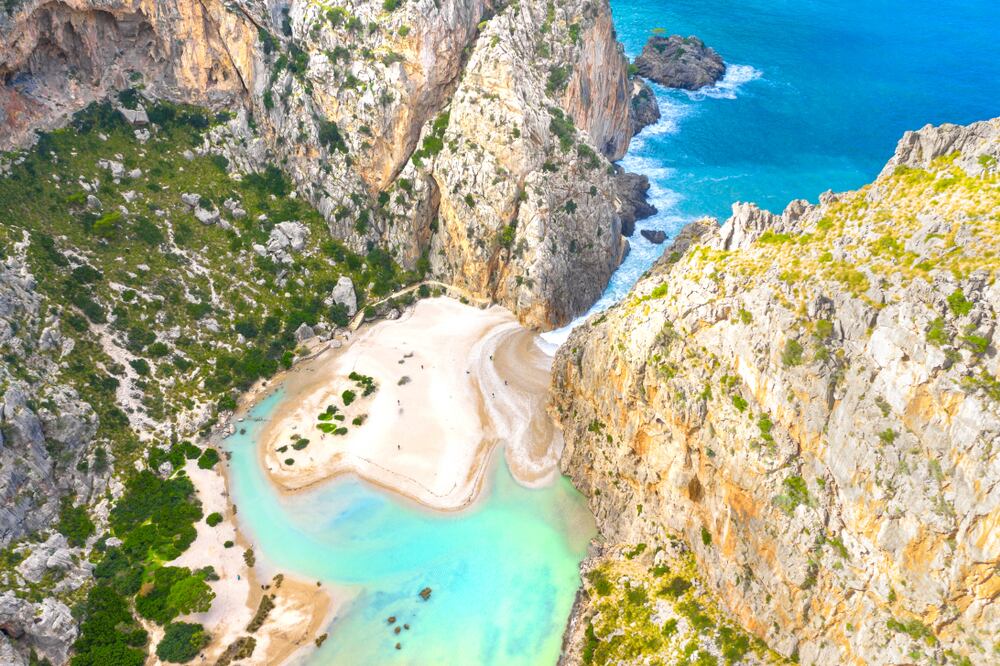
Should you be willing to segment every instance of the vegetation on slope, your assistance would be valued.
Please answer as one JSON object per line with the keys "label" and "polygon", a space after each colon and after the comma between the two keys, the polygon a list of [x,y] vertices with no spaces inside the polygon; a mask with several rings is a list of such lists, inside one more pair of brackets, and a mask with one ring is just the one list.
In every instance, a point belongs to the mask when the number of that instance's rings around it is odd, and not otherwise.
{"label": "vegetation on slope", "polygon": [[[203,511],[183,467],[188,459],[207,469],[219,462],[218,452],[178,441],[178,435],[207,434],[222,412],[234,409],[237,393],[292,362],[297,351],[296,330],[303,324],[346,325],[346,311],[328,298],[339,278],[348,275],[356,286],[359,304],[388,294],[418,276],[402,272],[387,253],[374,246],[360,256],[332,238],[321,215],[294,194],[287,178],[274,165],[252,174],[233,174],[224,158],[204,149],[203,133],[225,118],[191,107],[159,103],[149,109],[148,135],[127,125],[110,101],[77,113],[69,127],[41,136],[32,151],[0,157],[0,258],[24,255],[42,302],[42,317],[55,321],[63,341],[57,373],[43,376],[24,356],[9,354],[4,357],[10,375],[33,386],[62,384],[73,387],[96,411],[100,422],[89,463],[96,474],[114,469],[126,486],[106,521],[92,519],[85,507],[66,500],[57,525],[74,547],[90,543],[95,583],[61,597],[82,621],[72,664],[143,664],[150,647],[139,617],[167,627],[157,652],[162,659],[181,663],[195,656],[208,639],[200,625],[174,621],[185,614],[208,610],[214,595],[207,583],[216,577],[211,565],[197,571],[168,565],[192,543]],[[275,228],[289,222],[305,237],[302,247],[272,251]],[[27,591],[14,575],[6,575],[2,586],[38,599],[54,595],[49,577]],[[24,558],[12,547],[3,552],[5,570]],[[150,446],[141,435],[174,444]],[[132,105],[135,93],[127,91],[119,100]],[[197,218],[202,211],[213,214],[209,224]]]}

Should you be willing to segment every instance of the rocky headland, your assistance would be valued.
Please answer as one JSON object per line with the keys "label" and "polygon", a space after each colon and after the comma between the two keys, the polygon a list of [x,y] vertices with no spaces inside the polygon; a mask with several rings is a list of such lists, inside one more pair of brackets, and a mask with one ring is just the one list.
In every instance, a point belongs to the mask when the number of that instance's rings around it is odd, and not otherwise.
{"label": "rocky headland", "polygon": [[707,86],[713,85],[725,75],[726,66],[721,56],[713,49],[705,45],[703,41],[694,36],[684,37],[675,34],[668,37],[653,35],[649,39],[634,63],[640,75],[666,87],[694,90]]}
{"label": "rocky headland", "polygon": [[[689,225],[624,301],[577,328],[557,354],[553,374],[554,408],[566,435],[563,469],[588,497],[607,545],[585,568],[589,581],[570,624],[566,663],[628,657],[702,651],[764,661],[778,658],[739,640],[696,594],[706,589],[737,623],[784,657],[805,664],[993,664],[998,660],[1000,521],[1000,364],[1000,293],[997,285],[1000,197],[1000,119],[961,127],[948,125],[907,133],[878,180],[856,192],[823,195],[818,205],[794,201],[780,216],[740,203],[723,225],[708,219]],[[619,594],[634,601],[624,606],[607,603]],[[691,625],[704,629],[689,644]],[[681,563],[692,557],[694,574]]]}

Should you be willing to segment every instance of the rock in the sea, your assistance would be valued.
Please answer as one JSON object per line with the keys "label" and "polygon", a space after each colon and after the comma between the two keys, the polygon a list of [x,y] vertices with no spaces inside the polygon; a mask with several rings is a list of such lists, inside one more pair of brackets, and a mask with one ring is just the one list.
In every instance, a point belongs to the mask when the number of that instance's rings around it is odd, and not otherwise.
{"label": "rock in the sea", "polygon": [[644,81],[636,76],[633,80],[633,89],[631,102],[632,108],[632,120],[633,134],[637,134],[644,128],[658,122],[661,116],[660,110],[653,89]]}
{"label": "rock in the sea", "polygon": [[640,75],[668,87],[694,90],[714,84],[724,75],[726,67],[721,56],[713,49],[705,45],[699,38],[692,36],[684,38],[678,35],[668,37],[652,36],[635,62]]}
{"label": "rock in the sea", "polygon": [[616,208],[622,223],[622,234],[630,237],[634,233],[636,221],[648,218],[656,213],[657,209],[647,201],[647,194],[650,184],[647,176],[628,172],[618,169],[615,177],[616,195]]}
{"label": "rock in the sea", "polygon": [[426,601],[430,598],[432,591],[431,587],[426,587],[421,590],[419,594],[422,599]]}
{"label": "rock in the sea", "polygon": [[642,229],[640,232],[643,237],[655,244],[662,244],[666,239],[666,233],[661,230]]}

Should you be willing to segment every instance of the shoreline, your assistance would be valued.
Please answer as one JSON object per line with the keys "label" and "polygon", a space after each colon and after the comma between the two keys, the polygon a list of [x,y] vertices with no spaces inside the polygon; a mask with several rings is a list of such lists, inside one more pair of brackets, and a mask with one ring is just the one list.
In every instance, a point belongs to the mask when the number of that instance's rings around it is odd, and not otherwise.
{"label": "shoreline", "polygon": [[[219,579],[208,582],[215,595],[209,612],[181,616],[178,620],[201,623],[212,639],[201,652],[204,663],[214,663],[230,645],[242,637],[252,636],[256,642],[251,659],[256,663],[282,663],[311,646],[324,628],[331,624],[347,599],[338,597],[335,590],[284,572],[275,572],[269,579],[257,561],[252,567],[244,560],[244,553],[253,549],[253,544],[240,527],[236,517],[239,508],[233,504],[229,490],[229,479],[224,460],[211,469],[200,469],[195,461],[187,461],[184,469],[194,485],[205,516],[218,511],[224,518],[214,527],[208,525],[203,517],[196,525],[197,537],[188,549],[168,565],[197,569],[211,564]],[[265,595],[272,596],[273,607],[255,632],[246,630]],[[156,627],[155,643],[163,631]],[[234,543],[228,548],[224,545],[228,540]]]}
{"label": "shoreline", "polygon": [[[213,528],[199,520],[195,543],[171,564],[196,568],[212,563],[221,580],[209,582],[216,596],[209,612],[178,618],[203,624],[213,638],[202,652],[207,664],[215,661],[232,642],[250,634],[257,640],[252,659],[270,663],[291,663],[302,659],[354,598],[354,592],[317,581],[308,581],[287,572],[269,571],[258,556],[252,568],[244,560],[244,552],[255,547],[250,537],[241,530],[230,488],[228,457],[220,441],[240,430],[242,421],[259,402],[281,390],[287,394],[256,436],[256,455],[269,483],[281,495],[297,494],[348,474],[434,513],[456,513],[473,506],[488,488],[500,446],[515,482],[527,487],[545,486],[557,477],[562,438],[545,406],[551,358],[540,347],[535,333],[521,327],[505,308],[467,306],[447,296],[418,301],[395,320],[382,320],[322,341],[315,339],[303,343],[308,350],[293,366],[257,383],[239,398],[237,408],[210,439],[223,455],[219,466],[203,471],[191,460],[184,466],[196,489],[205,514],[220,512],[224,520]],[[268,444],[314,423],[317,407],[344,390],[344,358],[354,366],[373,352],[379,359],[377,392],[357,403],[368,408],[382,392],[382,409],[371,416],[383,435],[401,414],[383,408],[394,400],[406,401],[416,414],[418,401],[438,423],[431,431],[452,445],[441,445],[433,435],[430,448],[412,447],[420,463],[428,452],[434,464],[414,465],[392,459],[390,447],[345,463],[341,455],[324,458],[305,476],[277,479],[269,470]],[[257,632],[245,631],[265,594],[274,596],[274,606]],[[426,381],[395,383],[387,369],[417,373],[422,359]],[[458,418],[464,427],[449,431],[441,426]],[[448,398],[435,407],[432,398],[448,388]],[[412,339],[408,352],[398,343]],[[378,344],[382,335],[388,335],[388,344]],[[434,494],[435,484],[448,492]],[[226,539],[236,544],[225,549]],[[370,429],[358,427],[359,435]]]}
{"label": "shoreline", "polygon": [[[352,601],[354,592],[275,570],[271,573],[259,556],[250,568],[242,555],[255,544],[241,529],[230,491],[228,456],[220,442],[240,430],[244,419],[258,403],[280,390],[287,394],[257,435],[257,458],[269,483],[281,495],[297,494],[348,474],[434,513],[456,513],[473,506],[489,487],[494,462],[501,446],[514,481],[526,487],[542,487],[556,479],[563,438],[545,408],[551,359],[539,346],[536,334],[521,327],[505,308],[467,306],[447,296],[418,301],[395,320],[382,320],[324,341],[313,339],[302,344],[310,350],[290,367],[256,384],[239,397],[237,408],[210,439],[223,455],[219,466],[203,471],[191,460],[185,467],[206,513],[221,512],[224,521],[210,528],[203,519],[197,524],[198,536],[189,549],[171,564],[196,568],[212,563],[221,580],[209,582],[216,595],[210,612],[178,618],[202,623],[213,638],[203,651],[206,663],[213,663],[229,645],[242,636],[253,635],[257,642],[251,661],[278,664],[300,659]],[[345,464],[342,456],[322,458],[307,477],[277,479],[268,469],[268,444],[314,422],[313,410],[343,390],[343,359],[358,360],[371,352],[380,358],[379,390],[360,402],[383,424],[400,421],[390,402],[407,400],[413,413],[424,408],[444,424],[463,411],[464,427],[440,439],[453,445],[413,449],[421,459],[429,452],[438,465],[384,464],[375,453]],[[387,369],[406,366],[410,359],[414,376],[422,358],[425,373],[435,368],[434,382],[387,383]],[[260,628],[251,634],[245,630],[265,594],[274,595],[275,605]],[[423,349],[402,350],[397,343],[410,338],[424,340]],[[436,496],[431,489],[434,479],[448,487],[446,492]],[[377,343],[385,328],[390,329],[388,346]],[[435,411],[434,396],[449,393]],[[372,403],[387,388],[378,406]],[[391,456],[391,447],[376,453]],[[225,549],[224,540],[232,540],[235,545]],[[394,397],[409,387],[407,397]],[[408,419],[402,428],[414,427]]]}
{"label": "shoreline", "polygon": [[[501,443],[513,476],[522,485],[535,488],[555,480],[562,440],[545,408],[549,360],[536,343],[534,334],[521,327],[507,310],[499,307],[475,308],[445,297],[420,301],[397,319],[379,321],[341,344],[324,346],[276,380],[288,394],[259,435],[258,458],[274,488],[283,495],[304,492],[324,482],[348,474],[435,511],[456,512],[473,505],[485,487],[490,458]],[[355,371],[373,379],[379,388],[367,397],[349,377]],[[332,408],[337,414],[325,422],[347,431],[342,435],[320,432],[319,415]],[[357,397],[345,404],[344,391],[356,392]]]}

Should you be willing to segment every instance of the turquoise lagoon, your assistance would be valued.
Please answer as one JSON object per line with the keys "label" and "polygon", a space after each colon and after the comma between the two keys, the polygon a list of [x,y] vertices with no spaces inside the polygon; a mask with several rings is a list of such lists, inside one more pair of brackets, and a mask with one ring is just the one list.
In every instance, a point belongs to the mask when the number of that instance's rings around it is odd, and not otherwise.
{"label": "turquoise lagoon", "polygon": [[[928,0],[611,0],[617,31],[630,57],[638,54],[652,27],[701,36],[728,60],[730,72],[718,87],[693,93],[655,88],[664,119],[635,139],[623,166],[651,177],[651,199],[661,212],[636,226],[662,229],[673,235],[686,223],[703,214],[725,217],[733,200],[753,201],[778,212],[795,197],[815,201],[821,191],[855,189],[876,177],[903,132],[930,123],[965,123],[1000,115],[1000,39],[1000,3],[990,0],[944,3]],[[276,568],[352,589],[358,595],[331,627],[330,638],[308,662],[315,664],[462,664],[555,664],[562,632],[579,581],[576,569],[595,528],[582,497],[564,480],[545,490],[526,490],[513,482],[500,456],[495,456],[492,483],[475,506],[458,514],[435,514],[347,477],[293,498],[278,497],[265,481],[257,463],[254,425],[230,440],[232,489],[242,525],[258,544],[258,556]],[[634,235],[631,255],[615,275],[595,311],[617,302],[664,249]],[[399,650],[385,619],[391,614],[412,625]],[[281,395],[258,404],[252,416],[266,420]],[[427,603],[416,596],[425,585],[435,590]],[[567,329],[544,336],[559,343]]]}
{"label": "turquoise lagoon", "polygon": [[[583,497],[563,478],[550,488],[529,490],[513,482],[501,455],[493,455],[492,483],[472,507],[456,514],[435,513],[348,476],[294,496],[279,496],[268,483],[260,467],[256,451],[256,434],[284,395],[280,392],[258,403],[244,423],[247,432],[228,438],[230,488],[241,526],[256,544],[256,554],[268,567],[323,582],[357,595],[330,627],[328,641],[305,662],[326,665],[434,664],[503,665],[554,664],[559,656],[563,629],[579,583],[578,566],[596,529]],[[412,628],[396,637],[386,620],[391,615]],[[423,602],[418,594],[425,586],[433,589],[430,599]]]}

